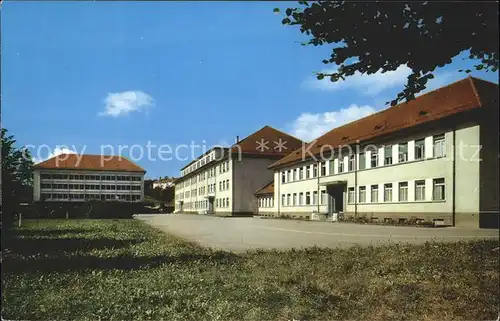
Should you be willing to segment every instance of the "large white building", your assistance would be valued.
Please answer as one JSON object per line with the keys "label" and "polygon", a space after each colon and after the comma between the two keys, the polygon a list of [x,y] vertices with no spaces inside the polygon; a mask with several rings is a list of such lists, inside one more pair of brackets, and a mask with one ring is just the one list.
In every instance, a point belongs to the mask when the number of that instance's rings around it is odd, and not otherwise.
{"label": "large white building", "polygon": [[181,169],[181,175],[175,182],[175,212],[181,212],[205,214],[215,214],[224,216],[237,215],[251,215],[257,210],[254,195],[257,188],[272,180],[274,174],[267,167],[291,151],[302,148],[302,141],[267,125],[256,132],[241,140],[237,140],[236,144],[230,147],[214,147]]}
{"label": "large white building", "polygon": [[498,85],[470,77],[420,96],[409,103],[403,103],[334,129],[315,140],[300,150],[291,153],[270,166],[274,171],[274,183],[272,189],[268,186],[256,193],[260,214],[275,215],[332,217],[335,213],[349,217],[363,217],[370,221],[399,220],[422,220],[447,225],[483,227],[498,226],[499,210],[499,131]]}
{"label": "large white building", "polygon": [[114,156],[61,154],[38,164],[34,165],[34,201],[80,202],[92,200],[132,202],[141,202],[144,198],[144,178],[145,170],[124,157]]}

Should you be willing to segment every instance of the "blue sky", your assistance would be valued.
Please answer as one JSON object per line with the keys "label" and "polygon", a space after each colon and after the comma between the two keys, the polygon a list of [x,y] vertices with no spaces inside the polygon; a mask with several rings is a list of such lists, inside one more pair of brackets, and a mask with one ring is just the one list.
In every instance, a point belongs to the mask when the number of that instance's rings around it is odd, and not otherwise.
{"label": "blue sky", "polygon": [[[298,44],[304,39],[297,28],[281,26],[282,16],[273,14],[273,7],[285,8],[293,2],[50,2],[3,2],[2,10],[2,125],[15,135],[20,145],[48,146],[39,150],[32,148],[39,160],[66,148],[79,152],[99,154],[103,145],[111,145],[117,154],[119,145],[123,145],[122,154],[137,159],[140,153],[129,155],[129,148],[135,144],[143,146],[147,144],[176,146],[191,143],[211,145],[233,143],[236,135],[244,137],[267,124],[308,140],[336,126],[378,110],[402,88],[408,71],[404,65],[393,73],[368,76],[358,76],[339,84],[316,81],[312,72],[326,69],[321,60],[329,56],[331,47],[309,47]],[[188,162],[181,160],[155,161],[144,157],[136,162],[145,168],[149,177],[178,175],[180,168]],[[438,71],[430,86],[435,88],[464,77],[458,70],[473,64],[458,57],[452,64]],[[474,76],[497,82],[498,73],[475,72]],[[152,147],[153,157],[158,151]]]}

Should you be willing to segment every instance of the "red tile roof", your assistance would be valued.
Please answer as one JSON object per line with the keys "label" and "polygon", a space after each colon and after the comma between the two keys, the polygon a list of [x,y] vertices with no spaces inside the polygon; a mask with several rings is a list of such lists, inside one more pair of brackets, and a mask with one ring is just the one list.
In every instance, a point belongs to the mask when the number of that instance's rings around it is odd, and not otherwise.
{"label": "red tile roof", "polygon": [[90,170],[115,171],[138,172],[146,172],[145,170],[124,157],[116,156],[92,155],[62,154],[45,161],[34,165],[34,169],[67,169]]}
{"label": "red tile roof", "polygon": [[[184,170],[215,149],[222,149],[225,154],[228,149],[234,154],[238,154],[240,149],[242,154],[254,156],[269,156],[277,158],[283,157],[292,151],[301,148],[304,142],[297,138],[269,126],[264,126],[264,127],[253,133],[229,147],[221,147],[219,146],[213,147],[197,158],[193,160],[180,169]],[[277,148],[279,143],[281,142],[281,148]],[[181,179],[184,177],[180,177],[177,179]],[[263,146],[262,149],[258,147]]]}
{"label": "red tile roof", "polygon": [[274,194],[274,181],[272,181],[260,189],[255,193],[258,196],[263,195]]}
{"label": "red tile roof", "polygon": [[[327,145],[337,148],[338,146],[351,144],[364,141],[365,142],[380,136],[385,135],[442,118],[490,104],[495,100],[498,109],[498,84],[475,78],[469,77],[420,96],[414,100],[396,105],[379,112],[333,129],[310,143],[312,147],[306,146],[304,150],[310,150],[312,155],[319,155],[322,146]],[[302,161],[302,151],[294,151],[268,167],[273,168]]]}
{"label": "red tile roof", "polygon": [[243,154],[274,156],[284,156],[292,151],[302,147],[303,141],[286,133],[269,126],[264,126],[264,127],[243,139],[238,143],[230,147],[232,152],[233,153],[237,153],[239,148]]}

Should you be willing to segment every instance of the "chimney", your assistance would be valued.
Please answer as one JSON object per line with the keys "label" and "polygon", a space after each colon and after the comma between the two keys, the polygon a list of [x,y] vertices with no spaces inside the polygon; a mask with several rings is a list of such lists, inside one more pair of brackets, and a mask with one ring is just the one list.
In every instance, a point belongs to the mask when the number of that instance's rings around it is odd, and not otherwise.
{"label": "chimney", "polygon": [[240,143],[239,142],[239,137],[237,134],[236,139],[236,144]]}

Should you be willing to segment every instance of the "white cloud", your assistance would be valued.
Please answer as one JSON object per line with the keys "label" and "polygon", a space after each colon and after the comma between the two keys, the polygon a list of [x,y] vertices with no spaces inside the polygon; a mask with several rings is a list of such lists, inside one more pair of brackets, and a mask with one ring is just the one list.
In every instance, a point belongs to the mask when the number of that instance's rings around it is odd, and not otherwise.
{"label": "white cloud", "polygon": [[57,146],[53,151],[49,153],[47,157],[42,157],[39,155],[36,156],[38,157],[32,157],[33,162],[36,164],[42,162],[46,160],[54,157],[58,155],[65,154],[76,154],[76,152],[72,149],[65,147],[61,146]]}
{"label": "white cloud", "polygon": [[154,100],[151,96],[141,91],[124,91],[126,92],[110,93],[108,94],[104,101],[105,105],[105,110],[99,113],[100,116],[109,116],[116,117],[128,114],[135,111],[147,111],[148,108],[153,106]]}
{"label": "white cloud", "polygon": [[377,111],[374,107],[367,105],[359,106],[355,104],[352,104],[348,107],[336,111],[312,114],[313,113],[303,113],[292,123],[292,131],[293,135],[306,141],[310,141],[335,128],[345,124],[369,115]]}
{"label": "white cloud", "polygon": [[[329,76],[321,80],[317,80],[315,76],[312,76],[306,79],[304,83],[304,87],[314,89],[329,91],[348,89],[352,89],[357,91],[364,95],[370,96],[374,96],[387,89],[398,86],[402,86],[407,83],[407,78],[411,73],[411,69],[405,65],[401,65],[396,70],[383,73],[380,71],[370,75],[357,72],[343,80],[340,80],[336,82],[331,82]],[[336,69],[331,70],[324,70],[323,73],[332,73],[336,71]]]}

